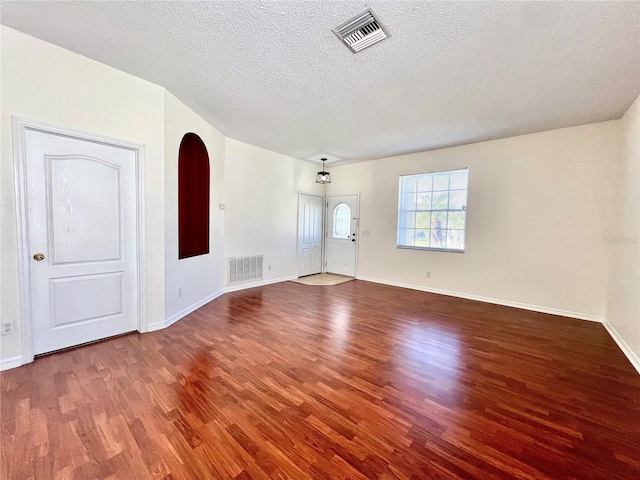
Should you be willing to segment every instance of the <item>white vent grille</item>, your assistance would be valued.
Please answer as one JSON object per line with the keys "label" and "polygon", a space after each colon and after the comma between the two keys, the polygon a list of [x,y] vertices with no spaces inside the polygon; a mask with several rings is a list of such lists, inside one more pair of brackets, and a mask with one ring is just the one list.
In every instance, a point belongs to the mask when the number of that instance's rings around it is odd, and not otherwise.
{"label": "white vent grille", "polygon": [[228,270],[229,279],[228,281],[229,285],[256,280],[261,280],[263,277],[263,255],[255,255],[253,256],[233,257],[229,257]]}
{"label": "white vent grille", "polygon": [[355,53],[380,41],[388,37],[389,33],[382,25],[370,8],[364,12],[356,16],[334,29],[333,32]]}

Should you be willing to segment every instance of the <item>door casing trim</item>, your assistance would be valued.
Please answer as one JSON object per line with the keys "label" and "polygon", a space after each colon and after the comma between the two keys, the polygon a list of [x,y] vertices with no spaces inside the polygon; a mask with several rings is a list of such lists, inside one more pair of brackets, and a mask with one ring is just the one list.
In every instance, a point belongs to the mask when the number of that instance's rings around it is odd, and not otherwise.
{"label": "door casing trim", "polygon": [[145,253],[145,204],[144,199],[145,145],[40,122],[12,116],[12,133],[16,211],[16,220],[18,260],[19,302],[20,309],[19,318],[22,352],[22,364],[30,363],[34,359],[33,336],[33,327],[31,307],[30,247],[29,242],[27,188],[26,181],[26,131],[33,131],[101,144],[134,151],[135,157],[137,219],[136,230],[137,258],[136,272],[137,276],[137,289],[138,331],[143,332],[147,331],[145,275],[146,258]]}

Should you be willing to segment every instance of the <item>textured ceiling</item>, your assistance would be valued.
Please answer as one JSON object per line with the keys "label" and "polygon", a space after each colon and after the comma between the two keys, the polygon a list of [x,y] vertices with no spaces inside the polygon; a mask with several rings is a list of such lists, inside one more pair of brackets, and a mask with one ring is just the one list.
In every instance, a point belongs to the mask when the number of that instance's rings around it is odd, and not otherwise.
{"label": "textured ceiling", "polygon": [[[640,92],[640,2],[506,2],[350,1],[299,1],[99,2],[14,2],[2,1],[1,23],[164,86],[227,136],[302,159],[363,160],[619,118]],[[353,55],[330,30],[371,5],[392,37]]]}

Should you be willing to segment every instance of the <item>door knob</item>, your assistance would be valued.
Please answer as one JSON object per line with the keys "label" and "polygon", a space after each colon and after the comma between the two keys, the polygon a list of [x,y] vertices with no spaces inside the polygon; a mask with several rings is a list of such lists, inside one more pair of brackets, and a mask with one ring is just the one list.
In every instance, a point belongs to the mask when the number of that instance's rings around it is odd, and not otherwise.
{"label": "door knob", "polygon": [[40,261],[44,260],[45,256],[44,254],[40,253],[35,253],[33,257],[36,261]]}

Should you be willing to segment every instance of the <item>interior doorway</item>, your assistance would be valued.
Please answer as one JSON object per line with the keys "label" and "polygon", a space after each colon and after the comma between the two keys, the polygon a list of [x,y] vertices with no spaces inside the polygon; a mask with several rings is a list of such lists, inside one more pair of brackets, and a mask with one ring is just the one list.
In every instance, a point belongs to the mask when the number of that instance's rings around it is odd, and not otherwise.
{"label": "interior doorway", "polygon": [[322,267],[323,227],[323,213],[324,197],[299,193],[298,224],[298,276],[301,277],[321,273]]}
{"label": "interior doorway", "polygon": [[22,315],[21,322],[24,363],[31,361],[34,355],[53,351],[140,329],[140,291],[142,215],[139,201],[141,157],[143,146],[13,118],[14,146],[16,150],[17,199],[19,210],[20,287]]}

